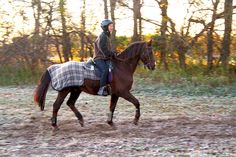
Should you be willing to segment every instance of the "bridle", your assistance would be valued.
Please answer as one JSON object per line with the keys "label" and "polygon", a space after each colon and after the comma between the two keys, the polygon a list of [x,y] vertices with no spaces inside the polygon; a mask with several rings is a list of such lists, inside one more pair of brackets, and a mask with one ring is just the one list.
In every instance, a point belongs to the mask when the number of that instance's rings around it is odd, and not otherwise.
{"label": "bridle", "polygon": [[[142,61],[142,58],[147,58],[147,62],[145,64],[145,62],[143,59],[144,66],[148,66],[146,67],[150,66],[150,65],[153,61],[156,65],[154,58],[153,60],[149,53],[148,54],[147,51],[148,49],[148,52],[151,52],[152,50],[152,46],[148,46],[146,42],[145,47],[145,51],[143,51],[140,58],[141,58]],[[115,60],[117,60],[121,62],[125,62],[129,60],[130,59],[123,59],[116,57]]]}
{"label": "bridle", "polygon": [[143,51],[142,56],[141,54],[141,59],[143,62],[145,67],[147,67],[152,66],[149,64],[154,63],[155,63],[155,60],[151,57],[149,52],[152,52],[152,46],[148,46],[147,43],[145,47],[146,51]]}

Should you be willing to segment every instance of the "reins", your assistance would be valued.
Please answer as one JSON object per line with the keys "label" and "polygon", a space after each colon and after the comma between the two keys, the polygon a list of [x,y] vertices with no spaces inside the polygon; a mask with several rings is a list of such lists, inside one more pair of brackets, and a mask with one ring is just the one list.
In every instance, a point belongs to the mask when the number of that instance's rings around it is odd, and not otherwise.
{"label": "reins", "polygon": [[[144,64],[144,66],[147,66],[152,63],[149,62],[153,61],[151,58],[151,56],[147,54],[144,53],[141,55],[146,57],[147,55],[148,59],[148,63]],[[152,47],[151,46],[147,46],[147,49],[151,49],[152,51]]]}
{"label": "reins", "polygon": [[125,62],[129,59],[123,59],[116,57],[113,59],[121,62]]}

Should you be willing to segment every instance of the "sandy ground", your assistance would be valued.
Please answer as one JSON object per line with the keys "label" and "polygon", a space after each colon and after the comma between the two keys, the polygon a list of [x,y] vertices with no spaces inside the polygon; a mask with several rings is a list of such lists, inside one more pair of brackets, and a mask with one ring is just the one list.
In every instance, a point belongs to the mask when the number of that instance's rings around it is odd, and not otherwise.
{"label": "sandy ground", "polygon": [[57,93],[53,90],[49,90],[45,107],[45,111],[41,112],[37,106],[35,106],[32,100],[32,95],[34,87],[0,87],[0,156],[20,156],[24,157],[29,156],[35,157],[62,156],[74,157],[83,156],[165,156],[227,156],[231,157],[236,156],[236,97],[232,96],[222,96],[214,95],[206,96],[176,95],[164,94],[160,91],[153,94],[148,89],[140,91],[138,86],[134,93],[141,103],[141,118],[138,127],[132,124],[135,110],[134,106],[123,99],[119,99],[114,118],[115,127],[111,127],[106,123],[108,108],[109,97],[98,97],[82,94],[76,104],[78,108],[84,116],[85,126],[81,127],[73,113],[64,103],[59,112],[58,119],[59,131],[53,131],[49,120],[51,116],[52,106]]}

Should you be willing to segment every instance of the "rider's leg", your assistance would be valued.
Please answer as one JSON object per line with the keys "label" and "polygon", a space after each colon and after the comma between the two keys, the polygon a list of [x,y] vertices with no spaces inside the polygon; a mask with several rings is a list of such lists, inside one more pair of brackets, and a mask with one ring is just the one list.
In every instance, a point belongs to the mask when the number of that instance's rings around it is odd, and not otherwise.
{"label": "rider's leg", "polygon": [[108,73],[109,72],[108,69],[108,65],[105,60],[95,60],[95,62],[98,68],[101,73],[100,86],[100,88],[97,94],[100,95],[102,95],[105,96],[109,94],[105,91],[104,90],[106,86]]}

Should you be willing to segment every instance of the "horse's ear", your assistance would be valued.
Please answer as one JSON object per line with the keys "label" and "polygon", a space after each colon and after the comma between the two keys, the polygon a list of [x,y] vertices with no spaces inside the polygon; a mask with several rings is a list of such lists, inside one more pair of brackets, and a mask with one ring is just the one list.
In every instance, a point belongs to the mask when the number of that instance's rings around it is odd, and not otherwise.
{"label": "horse's ear", "polygon": [[148,42],[148,46],[152,46],[152,39]]}

